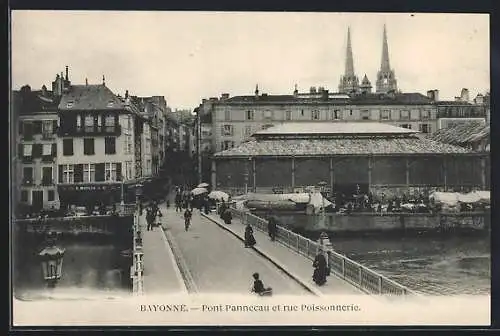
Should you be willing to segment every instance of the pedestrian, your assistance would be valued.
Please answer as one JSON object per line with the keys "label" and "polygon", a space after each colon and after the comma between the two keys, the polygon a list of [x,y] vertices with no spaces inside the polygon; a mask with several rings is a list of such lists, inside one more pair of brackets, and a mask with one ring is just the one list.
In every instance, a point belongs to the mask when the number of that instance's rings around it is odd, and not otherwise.
{"label": "pedestrian", "polygon": [[185,227],[185,231],[187,232],[189,228],[192,216],[192,211],[188,208],[187,208],[184,213]]}
{"label": "pedestrian", "polygon": [[251,291],[260,295],[269,295],[272,293],[272,289],[273,288],[269,287],[266,288],[263,283],[259,278],[259,274],[257,273],[255,273],[252,275],[254,279],[253,285]]}
{"label": "pedestrian", "polygon": [[275,239],[277,232],[277,223],[276,219],[272,213],[271,213],[268,218],[268,234],[271,240],[271,241],[275,241]]}
{"label": "pedestrian", "polygon": [[161,227],[162,223],[161,221],[161,217],[163,217],[163,216],[159,208],[158,208],[155,214],[155,217],[156,221],[155,226]]}
{"label": "pedestrian", "polygon": [[245,230],[244,238],[244,243],[245,247],[253,247],[256,243],[256,241],[253,235],[253,230],[249,223],[248,225],[247,223]]}
{"label": "pedestrian", "polygon": [[180,192],[180,191],[176,194],[175,198],[175,202],[176,212],[181,211],[182,211],[182,196]]}
{"label": "pedestrian", "polygon": [[232,222],[232,215],[230,210],[228,209],[226,209],[222,215],[222,218],[226,225],[227,224],[231,224]]}
{"label": "pedestrian", "polygon": [[325,284],[326,283],[327,269],[327,265],[325,257],[322,249],[320,249],[314,260],[313,265],[314,269],[313,276],[313,280],[317,285],[321,286]]}
{"label": "pedestrian", "polygon": [[147,230],[148,231],[152,230],[152,227],[154,219],[153,216],[154,216],[151,208],[147,208],[146,211]]}

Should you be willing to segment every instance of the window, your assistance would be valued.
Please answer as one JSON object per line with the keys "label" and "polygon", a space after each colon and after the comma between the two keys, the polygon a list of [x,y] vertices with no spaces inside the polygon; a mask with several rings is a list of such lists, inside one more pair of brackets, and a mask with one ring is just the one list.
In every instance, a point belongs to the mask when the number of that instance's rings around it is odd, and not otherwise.
{"label": "window", "polygon": [[315,110],[313,110],[311,116],[313,121],[314,120],[319,120],[319,111]]}
{"label": "window", "polygon": [[340,110],[334,110],[334,115],[333,119],[338,120],[336,119],[340,119]]}
{"label": "window", "polygon": [[31,157],[32,155],[32,145],[30,144],[28,145],[24,145],[23,148],[23,156],[26,157]]}
{"label": "window", "polygon": [[72,101],[68,101],[66,105],[67,108],[72,108],[74,106],[74,102]]}
{"label": "window", "polygon": [[290,120],[292,119],[291,112],[292,111],[285,111],[285,120]]}
{"label": "window", "polygon": [[32,157],[34,158],[38,158],[42,157],[43,149],[43,145],[41,144],[33,144],[32,147]]}
{"label": "window", "polygon": [[94,117],[91,115],[86,115],[85,118],[85,132],[93,132],[94,130]]}
{"label": "window", "polygon": [[94,155],[95,153],[94,139],[92,138],[85,138],[84,141],[84,155]]}
{"label": "window", "polygon": [[77,115],[76,118],[76,124],[78,129],[80,129],[82,125],[81,115]]}
{"label": "window", "polygon": [[66,165],[62,165],[62,179],[63,177],[62,183],[74,183],[74,167],[72,164],[68,164]]}
{"label": "window", "polygon": [[272,111],[268,110],[264,111],[264,119],[272,119],[273,115],[272,116]]}
{"label": "window", "polygon": [[250,110],[246,112],[246,120],[254,120],[254,112]]}
{"label": "window", "polygon": [[429,111],[427,110],[423,110],[422,109],[421,114],[422,119],[429,119]]}
{"label": "window", "polygon": [[234,141],[223,141],[222,144],[222,150],[226,150],[230,149],[234,147]]}
{"label": "window", "polygon": [[28,202],[28,191],[26,190],[22,190],[21,193],[21,202]]}
{"label": "window", "polygon": [[419,120],[420,118],[420,114],[419,112],[421,111],[414,109],[416,110],[411,110],[411,113],[410,118],[413,120]]}
{"label": "window", "polygon": [[42,134],[42,121],[36,120],[38,121],[33,121],[33,134]]}
{"label": "window", "polygon": [[230,116],[230,112],[229,110],[225,110],[225,118],[223,118],[227,121],[230,121],[231,120]]}
{"label": "window", "polygon": [[384,120],[389,120],[390,118],[390,110],[382,110],[381,113],[381,119]]}
{"label": "window", "polygon": [[53,178],[52,167],[42,167],[42,185],[49,185],[53,184]]}
{"label": "window", "polygon": [[63,139],[63,155],[66,156],[72,156],[73,154],[73,139]]}
{"label": "window", "polygon": [[370,114],[369,110],[362,110],[361,112],[361,116],[362,120],[369,120],[370,118]]}
{"label": "window", "polygon": [[52,156],[52,145],[55,145],[53,144],[43,144],[42,155],[46,157],[47,156]]}
{"label": "window", "polygon": [[54,190],[48,190],[48,201],[54,201],[55,199],[55,194]]}
{"label": "window", "polygon": [[400,115],[402,120],[408,120],[409,118],[409,111],[407,110],[401,110]]}
{"label": "window", "polygon": [[246,126],[245,129],[245,136],[250,136],[252,132],[252,130],[251,126]]}
{"label": "window", "polygon": [[114,102],[110,100],[109,102],[108,100],[107,107],[113,107],[114,106]]}
{"label": "window", "polygon": [[44,138],[47,138],[52,137],[52,136],[54,132],[54,122],[51,120],[46,120],[42,121],[42,134]]}
{"label": "window", "polygon": [[419,131],[423,133],[430,133],[430,129],[429,124],[420,124],[419,127]]}
{"label": "window", "polygon": [[129,135],[125,135],[124,140],[124,154],[131,154],[132,146],[131,140],[131,136]]}
{"label": "window", "polygon": [[23,184],[27,184],[29,185],[33,184],[33,168],[31,167],[24,167],[23,170]]}
{"label": "window", "polygon": [[[109,115],[105,117],[105,128],[106,132],[113,132],[115,129],[115,117],[111,115]],[[146,130],[145,131],[146,133]]]}
{"label": "window", "polygon": [[304,110],[302,108],[301,112],[301,116],[304,116]]}
{"label": "window", "polygon": [[133,162],[131,161],[126,161],[125,164],[125,179],[131,179],[133,178],[132,169]]}
{"label": "window", "polygon": [[132,129],[132,117],[129,115],[127,115],[127,130],[131,131]]}
{"label": "window", "polygon": [[408,129],[412,129],[412,128],[411,124],[401,124],[400,127],[403,128]]}
{"label": "window", "polygon": [[105,181],[116,181],[117,174],[116,169],[116,163],[106,163],[105,166]]}
{"label": "window", "polygon": [[233,134],[233,129],[232,125],[223,125],[222,128],[222,135],[225,136],[232,136]]}
{"label": "window", "polygon": [[116,154],[116,141],[115,137],[105,137],[105,154]]}
{"label": "window", "polygon": [[95,172],[95,164],[84,164],[83,167],[83,182],[94,182],[96,181]]}

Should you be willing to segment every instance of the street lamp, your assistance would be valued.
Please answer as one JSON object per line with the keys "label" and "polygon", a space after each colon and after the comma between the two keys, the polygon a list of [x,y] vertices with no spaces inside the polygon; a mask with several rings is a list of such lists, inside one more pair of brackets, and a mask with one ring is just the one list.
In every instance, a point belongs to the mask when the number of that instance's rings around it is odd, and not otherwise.
{"label": "street lamp", "polygon": [[320,188],[320,194],[322,199],[321,218],[321,222],[323,227],[327,226],[326,225],[325,221],[326,218],[325,205],[323,193],[325,193],[326,187],[328,183],[324,181],[322,181],[318,183],[318,185]]}
{"label": "street lamp", "polygon": [[51,237],[47,240],[47,245],[39,254],[41,261],[43,276],[49,288],[54,288],[57,282],[61,278],[62,272],[62,265],[65,249],[58,247],[55,243],[55,239]]}

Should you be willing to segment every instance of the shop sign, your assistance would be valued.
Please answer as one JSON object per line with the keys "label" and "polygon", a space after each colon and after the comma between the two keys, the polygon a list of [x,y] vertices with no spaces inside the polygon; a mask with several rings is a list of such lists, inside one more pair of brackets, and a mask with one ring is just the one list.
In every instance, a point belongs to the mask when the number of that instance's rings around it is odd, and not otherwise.
{"label": "shop sign", "polygon": [[120,189],[120,186],[114,185],[70,185],[66,186],[58,186],[60,191],[107,191],[116,190]]}

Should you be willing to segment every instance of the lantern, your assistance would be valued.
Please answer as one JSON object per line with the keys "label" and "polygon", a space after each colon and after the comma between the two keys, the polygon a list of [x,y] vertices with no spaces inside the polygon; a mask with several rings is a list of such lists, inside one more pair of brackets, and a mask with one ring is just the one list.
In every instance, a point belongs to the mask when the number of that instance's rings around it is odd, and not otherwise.
{"label": "lantern", "polygon": [[39,254],[41,261],[42,271],[44,279],[50,287],[54,287],[56,282],[61,278],[62,274],[62,265],[65,249],[59,247],[52,243],[48,246],[43,249]]}

